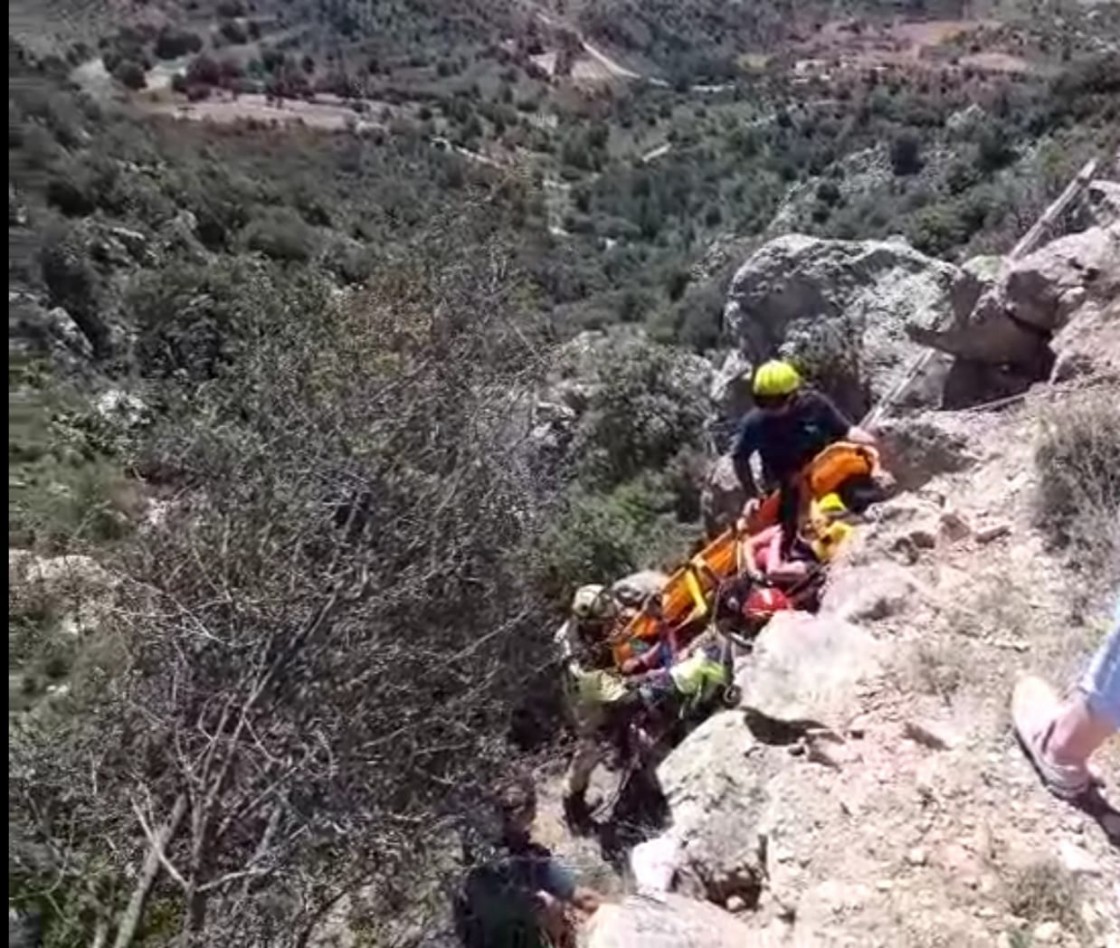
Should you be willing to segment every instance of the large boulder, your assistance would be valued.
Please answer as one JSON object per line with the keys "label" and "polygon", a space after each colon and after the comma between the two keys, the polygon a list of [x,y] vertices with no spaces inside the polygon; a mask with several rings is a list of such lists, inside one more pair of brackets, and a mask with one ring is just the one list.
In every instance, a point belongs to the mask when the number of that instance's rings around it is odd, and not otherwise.
{"label": "large boulder", "polygon": [[976,462],[966,425],[944,413],[923,413],[902,419],[894,418],[885,419],[876,426],[884,467],[892,474],[899,489],[905,491],[915,490],[936,476],[962,471]]}
{"label": "large boulder", "polygon": [[677,883],[680,891],[723,904],[733,897],[750,906],[757,902],[765,877],[757,824],[765,799],[765,782],[761,770],[749,757],[760,749],[750,731],[742,711],[725,711],[712,716],[675,748],[658,768],[657,776],[668,803],[672,822],[670,832],[679,845]]}
{"label": "large boulder", "polygon": [[969,259],[961,265],[958,275],[950,289],[950,301],[955,323],[962,324],[967,322],[977,303],[985,293],[993,289],[998,282],[1002,269],[1003,258],[996,256],[978,256]]}
{"label": "large boulder", "polygon": [[715,415],[712,425],[713,439],[717,450],[724,451],[729,449],[740,419],[753,407],[753,397],[751,393],[751,383],[753,372],[753,364],[740,350],[734,350],[727,355],[719,368],[715,371],[710,389],[710,395]]}
{"label": "large boulder", "polygon": [[1097,227],[1053,241],[1026,257],[1013,263],[1003,282],[1006,305],[1016,319],[1040,330],[1051,332],[1063,327],[1072,313],[1090,297],[1111,298],[1120,288],[1120,225],[1107,229]]}
{"label": "large boulder", "polygon": [[861,712],[861,700],[867,688],[882,671],[882,646],[869,632],[835,615],[813,615],[801,612],[779,612],[762,630],[751,654],[737,665],[736,682],[743,691],[743,704],[768,718],[784,722],[813,722],[840,732]]}
{"label": "large boulder", "polygon": [[1027,256],[1007,264],[997,284],[981,296],[966,322],[941,332],[915,325],[907,330],[915,340],[971,362],[990,366],[1013,365],[1036,378],[1046,378],[1053,366],[1053,355],[1049,344],[1053,335],[1064,328],[1073,313],[1092,300],[1104,304],[1120,295],[1120,222],[1106,229],[1095,227],[1054,240]]}
{"label": "large boulder", "polygon": [[752,255],[733,277],[725,313],[726,327],[748,359],[757,362],[781,353],[821,367],[822,382],[828,387],[830,374],[842,378],[832,389],[849,410],[857,413],[899,381],[922,349],[908,338],[907,326],[934,327],[949,306],[949,293],[961,277],[957,267],[924,255],[903,242],[829,240],[794,234],[772,240]]}
{"label": "large boulder", "polygon": [[756,932],[725,911],[709,903],[670,894],[657,899],[631,896],[618,903],[605,904],[591,917],[579,933],[578,943],[581,948],[706,948],[740,948],[770,945],[771,941],[765,933]]}

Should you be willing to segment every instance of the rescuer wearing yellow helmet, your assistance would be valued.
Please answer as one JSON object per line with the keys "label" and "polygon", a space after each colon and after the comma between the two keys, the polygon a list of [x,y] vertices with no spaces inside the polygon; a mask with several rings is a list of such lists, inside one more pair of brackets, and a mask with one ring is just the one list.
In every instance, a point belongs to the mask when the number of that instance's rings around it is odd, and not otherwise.
{"label": "rescuer wearing yellow helmet", "polygon": [[796,534],[797,504],[796,480],[800,470],[827,446],[840,440],[872,446],[876,443],[874,437],[849,421],[827,397],[818,391],[805,388],[799,371],[787,361],[771,360],[760,365],[754,373],[752,387],[756,407],[742,421],[732,452],[732,457],[737,475],[749,497],[755,497],[759,492],[751,468],[751,458],[758,453],[764,478],[782,488],[780,523],[786,526],[786,544],[790,543]]}

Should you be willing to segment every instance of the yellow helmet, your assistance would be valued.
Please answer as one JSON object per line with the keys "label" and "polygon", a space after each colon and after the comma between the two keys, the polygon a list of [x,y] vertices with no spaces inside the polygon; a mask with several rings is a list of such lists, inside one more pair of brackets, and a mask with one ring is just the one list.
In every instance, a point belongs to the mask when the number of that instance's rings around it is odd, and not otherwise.
{"label": "yellow helmet", "polygon": [[853,531],[853,526],[839,521],[830,524],[822,530],[818,532],[816,538],[811,541],[813,551],[818,560],[822,562],[828,562],[832,560]]}
{"label": "yellow helmet", "polygon": [[753,386],[753,392],[756,396],[769,397],[778,397],[788,395],[797,390],[801,384],[801,377],[795,367],[788,362],[781,360],[771,360],[759,366],[754,375]]}
{"label": "yellow helmet", "polygon": [[811,502],[811,518],[815,520],[819,519],[827,522],[844,517],[848,512],[847,508],[838,494],[834,492],[830,492]]}
{"label": "yellow helmet", "polygon": [[610,617],[614,611],[614,604],[610,595],[603,585],[586,585],[581,587],[576,591],[571,608],[572,614],[579,620],[602,619]]}

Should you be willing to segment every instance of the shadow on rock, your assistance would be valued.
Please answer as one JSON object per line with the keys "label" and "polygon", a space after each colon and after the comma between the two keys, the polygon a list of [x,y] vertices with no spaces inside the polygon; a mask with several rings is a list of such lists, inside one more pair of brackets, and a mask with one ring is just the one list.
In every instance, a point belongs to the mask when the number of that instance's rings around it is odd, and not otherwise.
{"label": "shadow on rock", "polygon": [[659,834],[669,824],[669,805],[655,773],[652,768],[643,768],[621,776],[618,791],[612,805],[606,807],[605,818],[594,822],[593,832],[598,840],[602,857],[620,873],[625,870],[629,851],[638,844]]}

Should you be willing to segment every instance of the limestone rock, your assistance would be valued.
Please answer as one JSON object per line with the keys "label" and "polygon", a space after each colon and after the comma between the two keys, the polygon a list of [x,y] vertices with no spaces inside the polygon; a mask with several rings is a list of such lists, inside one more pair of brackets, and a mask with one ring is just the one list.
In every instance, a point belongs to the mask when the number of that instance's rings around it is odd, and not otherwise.
{"label": "limestone rock", "polygon": [[1018,320],[1044,331],[1054,331],[1063,327],[1072,313],[1092,294],[1111,295],[1120,285],[1120,225],[1107,230],[1097,227],[1053,241],[1026,257],[1013,263],[1003,283],[1007,306]]}
{"label": "limestone rock", "polygon": [[1073,224],[1081,229],[1087,229],[1093,227],[1108,227],[1120,220],[1120,182],[1100,179],[1091,182],[1086,189],[1073,215]]}
{"label": "limestone rock", "polygon": [[137,230],[120,226],[111,226],[106,228],[106,234],[111,237],[121,245],[133,259],[141,263],[150,264],[155,261],[150,249],[150,241],[147,235]]}
{"label": "limestone rock", "polygon": [[770,718],[785,721],[814,721],[838,731],[861,710],[860,697],[865,685],[881,672],[880,645],[867,631],[834,615],[783,612],[776,614],[759,635],[753,653],[737,667],[736,681],[743,691],[745,705]]}
{"label": "limestone rock", "polygon": [[149,414],[147,405],[139,397],[117,388],[105,390],[97,399],[94,406],[99,415],[107,421],[119,423],[128,429],[143,424]]}
{"label": "limestone rock", "polygon": [[759,846],[758,821],[765,799],[763,776],[747,757],[747,752],[756,746],[742,713],[724,710],[708,719],[667,756],[658,769],[658,778],[669,805],[672,823],[671,832],[679,843],[678,881],[683,891],[724,904],[734,895],[743,898],[747,904],[755,905],[763,880],[763,865]]}
{"label": "limestone rock", "polygon": [[850,564],[842,560],[830,573],[821,601],[821,612],[851,622],[876,622],[904,613],[919,593],[918,585],[911,572],[895,564],[878,560],[872,563]]}
{"label": "limestone rock", "polygon": [[746,500],[746,493],[735,471],[733,461],[728,454],[717,459],[710,468],[701,495],[701,508],[705,532],[710,537],[714,537],[733,524],[741,512]]}
{"label": "limestone rock", "polygon": [[1120,296],[1106,304],[1090,302],[1073,313],[1065,326],[1054,338],[1051,345],[1056,357],[1050,379],[1053,384],[1080,378],[1099,376],[1120,378]]}
{"label": "limestone rock", "polygon": [[976,133],[988,120],[988,116],[985,110],[979,105],[974,103],[963,109],[956,111],[946,119],[945,124],[946,131],[951,135],[958,138],[967,138]]}
{"label": "limestone rock", "polygon": [[739,420],[753,407],[753,398],[751,393],[752,363],[741,351],[735,350],[726,356],[724,361],[713,377],[710,393],[716,416],[714,431],[717,450],[724,451],[729,449]]}
{"label": "limestone rock", "polygon": [[974,308],[984,293],[994,288],[999,278],[1003,259],[997,256],[978,256],[969,259],[961,267],[958,275],[950,288],[950,298],[953,315],[956,322],[963,323],[967,321]]}
{"label": "limestone rock", "polygon": [[907,326],[934,327],[947,306],[951,287],[960,278],[957,267],[924,255],[902,242],[829,240],[794,234],[769,241],[749,258],[732,279],[724,323],[746,357],[757,362],[781,352],[815,362],[830,360],[859,364],[859,378],[851,380],[849,391],[831,391],[852,411],[854,399],[882,396],[898,380],[921,348],[907,338]]}
{"label": "limestone rock", "polygon": [[657,900],[633,895],[618,903],[606,904],[591,917],[578,934],[579,948],[721,948],[767,947],[772,942],[722,909],[710,903],[671,894]]}
{"label": "limestone rock", "polygon": [[21,298],[9,301],[9,344],[10,350],[15,346],[24,350],[51,354],[68,361],[82,361],[90,359],[93,354],[93,347],[89,338],[68,311],[61,307],[46,308],[33,301]]}
{"label": "limestone rock", "polygon": [[893,474],[900,490],[914,490],[936,476],[962,471],[976,462],[970,450],[970,441],[967,432],[953,427],[952,423],[935,414],[908,416],[904,419],[886,419],[877,428],[885,467]]}

